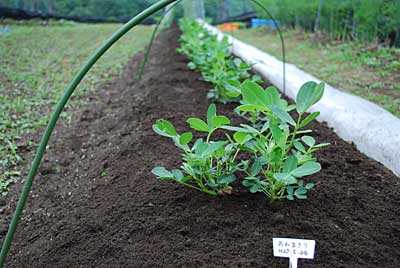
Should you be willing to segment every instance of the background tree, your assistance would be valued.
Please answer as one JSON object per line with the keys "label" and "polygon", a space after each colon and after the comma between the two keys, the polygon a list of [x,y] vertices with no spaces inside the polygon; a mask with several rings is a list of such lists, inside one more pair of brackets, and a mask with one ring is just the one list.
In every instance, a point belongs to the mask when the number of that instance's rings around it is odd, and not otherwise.
{"label": "background tree", "polygon": [[[356,39],[361,41],[370,42],[374,41],[381,42],[385,40],[400,46],[400,0],[331,0],[327,1],[317,0],[259,0],[267,7],[277,20],[281,21],[286,26],[314,32],[323,31],[329,34],[330,38],[335,39]],[[258,8],[259,16],[264,17],[263,12],[262,14]]]}

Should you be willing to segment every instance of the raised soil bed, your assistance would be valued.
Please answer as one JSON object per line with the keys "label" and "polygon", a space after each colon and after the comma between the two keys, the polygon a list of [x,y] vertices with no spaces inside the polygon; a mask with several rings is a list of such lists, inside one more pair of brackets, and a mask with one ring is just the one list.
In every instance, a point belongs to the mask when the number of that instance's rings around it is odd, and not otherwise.
{"label": "raised soil bed", "polygon": [[[90,96],[91,104],[75,111],[74,121],[68,126],[59,126],[36,180],[8,259],[7,267],[98,267],[288,267],[288,259],[272,257],[272,237],[316,239],[316,260],[300,260],[299,267],[339,268],[400,267],[400,180],[380,164],[361,154],[354,146],[343,141],[324,124],[313,123],[311,127],[318,142],[331,142],[330,146],[316,154],[323,167],[321,172],[309,178],[317,184],[306,201],[288,201],[268,203],[263,195],[250,194],[241,188],[232,196],[212,197],[174,183],[157,181],[150,171],[154,166],[161,165],[171,168],[180,165],[180,152],[169,140],[154,133],[151,128],[156,119],[164,118],[173,122],[180,132],[190,130],[185,120],[190,116],[204,117],[209,101],[206,96],[210,85],[199,80],[200,76],[186,68],[188,60],[177,53],[179,30],[175,28],[163,32],[152,51],[152,56],[142,83],[134,82],[140,56],[135,57],[126,67],[122,76],[105,85]],[[219,113],[234,117],[232,110],[236,105],[216,104]],[[8,204],[15,204],[17,189],[7,197]],[[8,209],[2,215],[2,221],[9,221],[12,210]],[[2,230],[0,240],[5,238]]]}

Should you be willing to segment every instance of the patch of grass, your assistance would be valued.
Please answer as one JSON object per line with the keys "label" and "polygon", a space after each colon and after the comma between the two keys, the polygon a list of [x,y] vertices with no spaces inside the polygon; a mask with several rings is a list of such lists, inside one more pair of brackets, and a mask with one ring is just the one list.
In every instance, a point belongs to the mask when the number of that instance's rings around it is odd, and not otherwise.
{"label": "patch of grass", "polygon": [[[313,36],[310,34],[292,30],[284,31],[286,47],[287,62],[295,64],[300,68],[341,90],[355,94],[367,99],[380,105],[395,115],[400,117],[400,49],[388,48],[377,48],[373,46],[366,46],[355,42],[343,43],[339,42],[335,43],[320,44],[316,45],[312,43]],[[246,29],[233,32],[233,36],[255,46],[280,59],[281,59],[281,47],[279,37],[276,32],[265,28],[258,28],[254,29]]]}
{"label": "patch of grass", "polygon": [[[68,22],[37,23],[21,24],[16,22],[7,24],[3,21],[2,27],[6,27],[11,30],[11,33],[0,35],[0,193],[6,194],[10,184],[16,181],[20,175],[18,165],[22,160],[17,144],[23,134],[33,131],[46,124],[50,113],[74,75],[93,52],[121,25],[117,24],[99,24],[93,25]],[[69,106],[80,104],[80,96],[96,88],[98,84],[109,80],[120,72],[122,67],[132,55],[142,49],[148,41],[151,33],[151,27],[145,26],[139,26],[116,44],[93,68],[83,80]],[[70,115],[65,111],[61,117],[68,119]],[[36,147],[31,141],[28,146]]]}

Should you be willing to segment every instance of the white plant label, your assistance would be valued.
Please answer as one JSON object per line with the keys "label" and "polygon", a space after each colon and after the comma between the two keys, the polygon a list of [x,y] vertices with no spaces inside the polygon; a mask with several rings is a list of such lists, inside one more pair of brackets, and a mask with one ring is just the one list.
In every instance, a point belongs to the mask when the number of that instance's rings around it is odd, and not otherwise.
{"label": "white plant label", "polygon": [[284,257],[289,258],[290,262],[289,264],[289,268],[297,268],[297,262],[299,258],[308,259],[313,259],[315,250],[315,240],[294,239],[288,238],[273,238],[273,252],[275,257]]}

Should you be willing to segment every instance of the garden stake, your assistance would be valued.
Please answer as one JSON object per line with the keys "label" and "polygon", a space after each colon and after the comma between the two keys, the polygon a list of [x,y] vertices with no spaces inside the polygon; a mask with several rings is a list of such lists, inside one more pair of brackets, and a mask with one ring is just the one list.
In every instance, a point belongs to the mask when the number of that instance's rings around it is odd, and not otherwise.
{"label": "garden stake", "polygon": [[110,37],[89,59],[76,75],[70,85],[68,86],[56,107],[52,115],[42,138],[24,186],[11,222],[0,253],[0,268],[4,268],[4,263],[16,230],[23,209],[30,191],[33,181],[38,169],[47,145],[55,126],[64,107],[80,82],[90,69],[105,52],[116,42],[131,29],[134,27],[146,18],[177,0],[162,0],[152,5],[137,15],[133,18]]}

